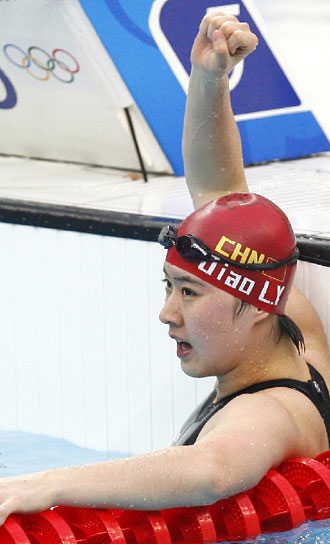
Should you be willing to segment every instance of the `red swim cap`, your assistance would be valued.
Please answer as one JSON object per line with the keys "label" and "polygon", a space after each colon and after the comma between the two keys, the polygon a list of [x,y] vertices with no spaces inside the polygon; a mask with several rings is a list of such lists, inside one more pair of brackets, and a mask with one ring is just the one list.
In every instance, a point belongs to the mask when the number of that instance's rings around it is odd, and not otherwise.
{"label": "red swim cap", "polygon": [[[204,242],[213,253],[233,262],[245,264],[257,264],[274,263],[287,260],[293,255],[296,245],[294,233],[287,217],[281,209],[269,200],[259,195],[250,193],[237,193],[220,198],[205,205],[195,211],[184,220],[178,228],[177,237],[192,235]],[[190,261],[182,257],[174,244],[168,251],[166,261],[229,293],[234,296],[247,302],[268,313],[282,314],[293,282],[296,266],[295,262],[270,270],[251,270],[223,262],[209,261]]]}

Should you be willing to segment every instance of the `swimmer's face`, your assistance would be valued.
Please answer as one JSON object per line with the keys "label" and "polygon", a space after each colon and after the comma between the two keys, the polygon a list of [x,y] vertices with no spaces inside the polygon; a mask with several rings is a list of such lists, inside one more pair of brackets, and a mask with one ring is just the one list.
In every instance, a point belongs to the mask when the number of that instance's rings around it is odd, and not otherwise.
{"label": "swimmer's face", "polygon": [[177,343],[177,355],[180,359],[182,368],[188,375],[196,377],[213,376],[220,376],[232,370],[244,356],[244,347],[250,336],[252,326],[249,311],[242,312],[240,316],[235,319],[236,300],[233,296],[183,270],[168,263],[164,263],[166,299],[160,314],[160,320],[169,326],[169,334]]}

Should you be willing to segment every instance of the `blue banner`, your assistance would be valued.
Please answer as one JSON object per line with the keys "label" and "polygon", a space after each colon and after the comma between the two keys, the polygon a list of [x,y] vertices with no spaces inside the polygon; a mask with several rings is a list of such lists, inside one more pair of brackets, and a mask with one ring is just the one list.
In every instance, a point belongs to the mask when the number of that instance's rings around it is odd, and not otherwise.
{"label": "blue banner", "polygon": [[256,51],[236,67],[231,77],[231,93],[233,109],[236,116],[242,139],[244,162],[248,164],[277,159],[289,159],[330,150],[329,142],[311,111],[304,108],[299,97],[270,47],[261,28],[256,22],[255,13],[249,6],[249,0],[235,2],[224,0],[133,0],[80,0],[83,8],[116,66],[177,175],[183,175],[183,166],[181,146],[185,101],[190,69],[190,50],[200,22],[207,10],[218,9],[234,15],[250,24],[251,29],[259,37],[259,45]]}

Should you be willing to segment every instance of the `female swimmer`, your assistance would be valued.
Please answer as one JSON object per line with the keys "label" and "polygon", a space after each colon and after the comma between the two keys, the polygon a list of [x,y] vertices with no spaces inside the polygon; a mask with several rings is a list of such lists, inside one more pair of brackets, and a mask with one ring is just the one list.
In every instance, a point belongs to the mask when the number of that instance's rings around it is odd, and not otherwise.
{"label": "female swimmer", "polygon": [[286,216],[267,199],[247,193],[238,131],[231,110],[228,82],[228,75],[235,65],[255,49],[258,40],[246,24],[233,17],[219,13],[207,15],[203,20],[192,51],[192,69],[185,122],[184,153],[187,181],[196,207],[201,207],[185,220],[177,230],[170,227],[162,231],[160,241],[168,249],[165,263],[166,301],[159,317],[168,326],[170,335],[177,344],[177,354],[184,372],[195,377],[216,376],[215,388],[200,408],[193,413],[172,447],[154,453],[103,463],[47,471],[0,480],[0,524],[13,512],[41,511],[56,504],[150,510],[181,506],[210,504],[256,485],[268,470],[286,459],[303,456],[313,457],[329,448],[329,413],[330,357],[322,325],[312,306],[292,285],[297,257],[293,233]]}

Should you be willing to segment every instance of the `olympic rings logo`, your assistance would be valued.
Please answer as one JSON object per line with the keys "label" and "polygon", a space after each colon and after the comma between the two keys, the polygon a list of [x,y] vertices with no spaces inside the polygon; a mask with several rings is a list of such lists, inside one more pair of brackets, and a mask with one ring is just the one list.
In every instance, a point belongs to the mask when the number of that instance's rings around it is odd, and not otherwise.
{"label": "olympic rings logo", "polygon": [[[12,43],[8,43],[2,48],[7,59],[14,65],[19,68],[24,69],[34,78],[40,81],[48,81],[51,76],[60,81],[67,84],[73,83],[75,76],[80,70],[80,66],[76,58],[66,50],[59,48],[54,49],[51,55],[45,50],[37,46],[30,46],[26,52],[17,45]],[[44,73],[39,74],[32,70],[33,66]],[[23,56],[17,59],[17,52]],[[57,68],[63,72],[58,74]]]}

